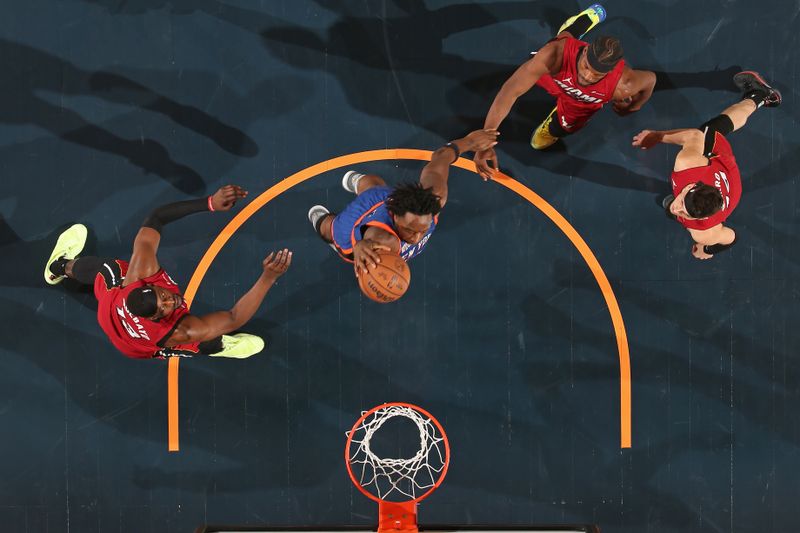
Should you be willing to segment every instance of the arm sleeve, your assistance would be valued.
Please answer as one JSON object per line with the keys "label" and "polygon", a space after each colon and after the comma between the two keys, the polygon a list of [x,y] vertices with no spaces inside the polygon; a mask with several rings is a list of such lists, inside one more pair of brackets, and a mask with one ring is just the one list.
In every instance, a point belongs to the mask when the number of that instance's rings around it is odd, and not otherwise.
{"label": "arm sleeve", "polygon": [[155,208],[146,218],[142,223],[142,227],[147,227],[161,233],[163,226],[191,214],[199,212],[208,211],[208,198],[199,199],[177,202],[168,204]]}

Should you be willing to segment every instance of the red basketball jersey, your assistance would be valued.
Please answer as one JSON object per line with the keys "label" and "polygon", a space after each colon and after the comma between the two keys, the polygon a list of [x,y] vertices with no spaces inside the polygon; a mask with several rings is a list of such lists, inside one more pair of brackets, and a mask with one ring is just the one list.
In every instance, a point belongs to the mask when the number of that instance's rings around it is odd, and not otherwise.
{"label": "red basketball jersey", "polygon": [[[156,274],[139,280],[124,287],[116,286],[108,289],[101,275],[95,280],[95,294],[98,300],[98,322],[114,346],[127,356],[134,358],[146,358],[161,357],[159,343],[166,340],[172,333],[179,320],[189,313],[185,301],[167,316],[155,321],[131,314],[126,305],[126,298],[133,289],[147,285],[155,285],[176,294],[181,294],[178,286],[162,268]],[[183,345],[174,348],[184,350],[197,351],[195,345]],[[119,261],[124,276],[127,271],[128,263]]]}
{"label": "red basketball jersey", "polygon": [[622,75],[625,64],[624,60],[620,60],[611,71],[597,83],[585,86],[581,85],[578,80],[577,69],[578,58],[582,49],[589,44],[571,37],[562,37],[564,44],[562,62],[560,71],[554,75],[546,74],[540,80],[542,86],[552,94],[557,92],[587,107],[598,109],[611,100],[617,85]]}
{"label": "red basketball jersey", "polygon": [[671,178],[673,193],[676,197],[687,185],[699,182],[716,187],[720,191],[723,200],[722,209],[708,218],[692,220],[677,217],[678,222],[688,229],[705,230],[711,228],[725,221],[739,203],[742,193],[742,189],[740,173],[728,141],[721,133],[715,131],[715,140],[708,166],[691,168],[678,172],[673,172]]}

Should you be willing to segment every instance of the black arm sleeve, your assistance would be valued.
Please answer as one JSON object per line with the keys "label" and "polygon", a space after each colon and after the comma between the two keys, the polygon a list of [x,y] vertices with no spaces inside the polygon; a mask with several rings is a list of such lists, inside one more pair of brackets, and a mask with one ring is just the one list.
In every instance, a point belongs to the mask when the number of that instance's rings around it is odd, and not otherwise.
{"label": "black arm sleeve", "polygon": [[146,218],[141,226],[151,228],[161,233],[163,226],[191,214],[204,211],[208,211],[208,202],[207,198],[177,202],[161,206],[154,209]]}

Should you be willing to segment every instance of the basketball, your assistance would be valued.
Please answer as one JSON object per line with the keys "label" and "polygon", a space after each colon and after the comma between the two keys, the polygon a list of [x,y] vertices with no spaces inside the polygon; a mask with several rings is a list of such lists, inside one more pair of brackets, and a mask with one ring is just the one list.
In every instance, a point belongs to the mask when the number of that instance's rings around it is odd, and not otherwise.
{"label": "basketball", "polygon": [[411,275],[409,267],[399,255],[389,252],[378,252],[381,261],[375,268],[369,267],[367,272],[362,271],[357,279],[362,292],[373,301],[381,303],[388,303],[399,299],[407,290],[409,286]]}

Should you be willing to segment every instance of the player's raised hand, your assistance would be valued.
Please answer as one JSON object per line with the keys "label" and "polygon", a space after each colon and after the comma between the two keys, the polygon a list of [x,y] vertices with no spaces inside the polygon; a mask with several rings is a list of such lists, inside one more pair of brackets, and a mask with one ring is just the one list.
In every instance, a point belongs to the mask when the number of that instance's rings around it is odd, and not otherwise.
{"label": "player's raised hand", "polygon": [[652,130],[643,130],[633,137],[632,146],[644,149],[648,149],[661,142],[664,136],[664,132]]}
{"label": "player's raised hand", "polygon": [[282,250],[277,252],[278,253],[272,252],[262,261],[263,275],[271,278],[276,279],[285,273],[291,264],[292,258],[292,252],[287,249]]}
{"label": "player's raised hand", "polygon": [[498,160],[494,148],[488,148],[490,149],[476,151],[473,159],[476,165],[477,171],[484,181],[487,181],[493,177],[498,168]]}
{"label": "player's raised hand", "polygon": [[392,251],[389,247],[369,238],[364,238],[356,243],[353,249],[354,269],[357,278],[361,270],[366,272],[369,267],[375,268],[380,261],[380,257],[378,251],[382,250],[387,251]]}
{"label": "player's raised hand", "polygon": [[480,129],[472,132],[465,137],[467,148],[463,151],[481,151],[490,149],[498,143],[497,139],[500,133],[495,129]]}
{"label": "player's raised hand", "polygon": [[211,198],[211,203],[214,211],[226,211],[231,209],[235,204],[237,200],[244,198],[248,195],[248,192],[238,185],[226,185],[213,194]]}

